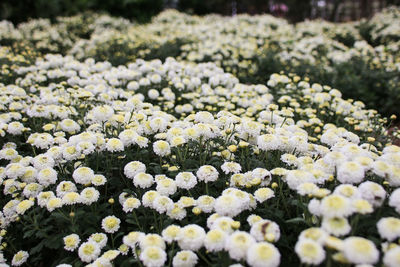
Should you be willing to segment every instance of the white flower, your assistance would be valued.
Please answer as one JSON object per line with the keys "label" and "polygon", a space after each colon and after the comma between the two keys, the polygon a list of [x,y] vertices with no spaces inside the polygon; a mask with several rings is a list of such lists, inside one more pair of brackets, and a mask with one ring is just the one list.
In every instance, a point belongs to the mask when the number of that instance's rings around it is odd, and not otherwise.
{"label": "white flower", "polygon": [[347,219],[342,217],[324,217],[322,223],[322,228],[329,233],[335,236],[341,236],[345,235],[349,233],[351,229],[351,227]]}
{"label": "white flower", "polygon": [[388,241],[392,241],[399,237],[400,237],[400,219],[393,217],[386,217],[380,219],[377,224],[377,228],[379,233],[381,237],[388,240]]}
{"label": "white flower", "polygon": [[188,190],[194,187],[197,183],[197,179],[195,175],[193,173],[189,172],[180,172],[175,178],[176,185],[180,188],[186,189]]}
{"label": "white flower", "polygon": [[340,195],[331,195],[326,197],[322,199],[320,206],[320,212],[324,215],[322,216],[331,217],[337,217],[348,216],[352,214],[353,210],[349,199]]}
{"label": "white flower", "polygon": [[86,184],[90,184],[90,183],[94,176],[94,174],[93,170],[87,167],[80,167],[76,169],[75,169],[72,175],[73,178],[76,183],[85,185]]}
{"label": "white flower", "polygon": [[159,267],[164,266],[164,264],[167,258],[166,252],[162,249],[160,247],[152,246],[148,246],[142,251],[140,255],[140,259],[146,267]]}
{"label": "white flower", "polygon": [[131,179],[133,179],[137,173],[146,172],[146,165],[139,161],[132,161],[125,165],[124,170],[124,172],[125,176]]}
{"label": "white flower", "polygon": [[400,212],[400,188],[395,190],[394,190],[390,196],[389,201],[389,206],[393,207],[399,214]]}
{"label": "white flower", "polygon": [[166,196],[159,196],[157,197],[156,197],[153,203],[153,207],[161,214],[165,213],[166,212],[172,208],[174,203],[171,199]]}
{"label": "white flower", "polygon": [[110,152],[119,152],[124,151],[124,145],[122,141],[120,139],[116,138],[112,138],[108,140],[106,144],[106,149]]}
{"label": "white flower", "polygon": [[166,195],[164,196],[172,195],[177,191],[177,187],[176,182],[172,179],[168,178],[164,178],[159,180],[158,179],[156,189],[160,194],[161,195]]}
{"label": "white flower", "polygon": [[19,251],[13,256],[11,264],[14,266],[20,266],[26,262],[29,256],[29,254],[25,251],[21,251],[23,250]]}
{"label": "white flower", "polygon": [[241,165],[235,162],[225,162],[225,163],[221,165],[221,167],[222,171],[226,174],[231,173],[239,173],[241,170]]}
{"label": "white flower", "polygon": [[99,199],[100,193],[99,191],[92,187],[88,187],[84,189],[83,189],[80,194],[80,199],[81,203],[88,205],[89,205],[95,202]]}
{"label": "white flower", "polygon": [[318,243],[310,239],[301,239],[296,243],[295,250],[296,254],[298,255],[302,263],[317,265],[319,265],[325,258],[325,252],[321,244]]}
{"label": "white flower", "polygon": [[102,223],[102,227],[106,233],[113,233],[117,232],[120,226],[120,219],[115,216],[108,216],[104,218],[103,217]]}
{"label": "white flower", "polygon": [[63,239],[64,243],[64,249],[68,251],[74,251],[78,246],[80,242],[80,239],[78,235],[76,234],[71,234],[67,236],[66,235]]}
{"label": "white flower", "polygon": [[227,238],[225,244],[225,249],[228,251],[231,258],[239,261],[240,260],[245,259],[247,251],[252,245],[256,243],[255,239],[249,234],[247,232],[241,231],[236,231],[228,237]]}
{"label": "white flower", "polygon": [[154,182],[154,179],[152,175],[143,172],[139,172],[141,173],[137,173],[135,176],[134,175],[133,182],[136,187],[144,188],[142,189],[150,187]]}
{"label": "white flower", "polygon": [[153,143],[153,150],[155,154],[162,157],[165,156],[169,155],[171,152],[170,146],[168,142],[160,140]]}
{"label": "white flower", "polygon": [[196,173],[197,176],[200,181],[208,182],[212,182],[217,180],[219,174],[216,168],[210,165],[203,165],[205,166],[201,166]]}
{"label": "white flower", "polygon": [[385,266],[390,267],[396,267],[400,266],[400,247],[398,246],[395,247],[390,249],[385,253],[385,254],[383,258],[383,262]]}
{"label": "white flower", "polygon": [[132,197],[130,197],[126,199],[123,204],[123,211],[127,213],[130,212],[131,212],[135,209],[137,209],[140,205],[141,204],[139,199]]}
{"label": "white flower", "polygon": [[349,237],[344,240],[344,244],[343,253],[346,258],[351,262],[355,264],[374,264],[378,261],[379,257],[379,252],[376,248],[373,242],[367,239],[360,237]]}
{"label": "white flower", "polygon": [[37,179],[40,184],[46,187],[52,184],[55,184],[57,180],[57,172],[52,168],[48,167],[46,168],[41,170],[38,174]]}
{"label": "white flower", "polygon": [[269,220],[263,219],[253,224],[251,228],[250,233],[257,241],[262,241],[266,240],[270,242],[275,242],[279,240],[280,236],[280,230],[278,225],[274,222]]}
{"label": "white flower", "polygon": [[102,233],[95,233],[89,236],[91,237],[88,238],[88,242],[92,242],[96,243],[99,247],[101,249],[107,244],[108,238],[106,234]]}
{"label": "white flower", "polygon": [[97,243],[89,241],[90,242],[86,242],[82,243],[80,247],[79,246],[78,254],[81,260],[88,263],[93,261],[97,259],[101,252],[99,247]]}
{"label": "white flower", "polygon": [[182,228],[179,234],[178,239],[178,243],[181,248],[195,251],[201,248],[203,245],[204,240],[206,235],[204,229],[201,227],[197,225],[193,224],[189,224]]}
{"label": "white flower", "polygon": [[177,239],[179,235],[181,228],[180,226],[176,225],[171,225],[167,227],[162,231],[162,236],[165,241],[170,244],[171,243],[174,241],[177,241]]}
{"label": "white flower", "polygon": [[359,183],[364,179],[364,169],[361,164],[358,163],[353,161],[348,161],[339,165],[337,172],[337,179],[342,183],[358,184]]}
{"label": "white flower", "polygon": [[198,261],[198,259],[197,255],[193,252],[189,250],[182,250],[184,251],[179,251],[174,257],[172,263],[174,267],[192,267],[196,265]]}
{"label": "white flower", "polygon": [[257,267],[275,267],[279,266],[280,262],[280,258],[281,256],[277,248],[273,245],[266,242],[261,242],[259,243],[255,243],[248,248],[247,251],[247,257],[246,255],[247,262],[250,266]]}
{"label": "white flower", "polygon": [[216,228],[211,230],[206,234],[206,236],[204,240],[204,245],[207,250],[212,252],[216,252],[224,250],[226,238],[228,235],[226,232],[218,228]]}

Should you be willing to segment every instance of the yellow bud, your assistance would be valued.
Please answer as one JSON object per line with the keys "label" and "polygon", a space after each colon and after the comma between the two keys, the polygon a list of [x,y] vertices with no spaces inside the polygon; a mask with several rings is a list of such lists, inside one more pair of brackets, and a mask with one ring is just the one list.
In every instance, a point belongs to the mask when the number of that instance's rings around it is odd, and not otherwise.
{"label": "yellow bud", "polygon": [[275,182],[274,181],[271,185],[272,190],[273,189],[276,189],[278,186],[279,185]]}
{"label": "yellow bud", "polygon": [[194,207],[192,210],[192,212],[196,215],[197,215],[201,214],[202,210],[198,207]]}
{"label": "yellow bud", "polygon": [[368,137],[367,140],[369,142],[375,142],[375,138],[373,137]]}
{"label": "yellow bud", "polygon": [[115,202],[113,198],[110,198],[108,201],[109,204],[114,204],[114,202]]}
{"label": "yellow bud", "polygon": [[231,223],[231,227],[234,229],[239,229],[241,225],[240,221],[234,221]]}
{"label": "yellow bud", "polygon": [[230,145],[229,147],[228,145],[228,150],[232,153],[236,152],[237,150],[237,146],[235,145]]}
{"label": "yellow bud", "polygon": [[264,235],[264,239],[269,242],[273,242],[275,239],[275,235],[272,233],[268,233]]}
{"label": "yellow bud", "polygon": [[244,141],[240,141],[239,143],[239,147],[241,148],[245,148],[245,147],[249,146],[249,143]]}
{"label": "yellow bud", "polygon": [[396,120],[397,118],[398,117],[394,114],[390,116],[391,121],[392,120]]}

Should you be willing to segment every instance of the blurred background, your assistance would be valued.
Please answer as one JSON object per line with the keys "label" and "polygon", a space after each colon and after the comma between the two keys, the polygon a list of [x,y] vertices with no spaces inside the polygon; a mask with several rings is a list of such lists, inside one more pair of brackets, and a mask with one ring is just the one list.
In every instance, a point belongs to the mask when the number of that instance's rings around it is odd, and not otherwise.
{"label": "blurred background", "polygon": [[355,20],[362,18],[369,18],[375,13],[390,5],[400,5],[400,0],[235,0],[237,1],[229,0],[2,0],[0,4],[0,20],[7,20],[17,23],[29,20],[29,18],[47,18],[54,19],[58,16],[68,16],[76,14],[80,12],[89,10],[96,11],[103,11],[115,16],[120,16],[143,23],[150,21],[152,17],[167,8],[175,8],[181,11],[191,14],[203,15],[212,13],[216,13],[224,15],[234,15],[242,13],[255,14],[260,14],[267,13],[286,18],[293,23],[309,19],[321,18],[329,21],[338,22],[343,22]]}

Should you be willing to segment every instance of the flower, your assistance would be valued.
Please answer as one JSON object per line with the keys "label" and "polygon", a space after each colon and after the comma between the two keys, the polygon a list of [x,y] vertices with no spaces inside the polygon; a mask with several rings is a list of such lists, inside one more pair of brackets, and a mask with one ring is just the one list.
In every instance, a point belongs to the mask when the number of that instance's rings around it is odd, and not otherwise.
{"label": "flower", "polygon": [[139,173],[146,172],[146,165],[139,161],[132,161],[125,165],[124,170],[124,172],[125,176],[131,179],[132,179]]}
{"label": "flower", "polygon": [[126,199],[123,204],[123,211],[127,213],[130,212],[131,212],[135,209],[137,209],[140,205],[141,204],[139,199],[132,197],[130,197]]}
{"label": "flower", "polygon": [[91,262],[97,259],[101,252],[99,247],[97,243],[90,241],[89,242],[85,242],[80,245],[78,252],[78,254],[80,258],[83,262]]}
{"label": "flower", "polygon": [[318,265],[325,259],[325,252],[322,246],[318,243],[310,239],[301,239],[296,243],[295,247],[295,251],[296,253],[299,257],[302,263]]}
{"label": "flower", "polygon": [[351,262],[355,264],[374,264],[378,261],[379,257],[379,252],[376,248],[373,242],[367,239],[360,237],[349,237],[344,240],[344,247],[342,252],[346,258]]}
{"label": "flower", "polygon": [[189,250],[184,250],[177,252],[173,259],[172,263],[174,267],[191,267],[196,265],[198,261],[198,259],[197,255],[193,252]]}
{"label": "flower", "polygon": [[181,228],[180,226],[176,225],[171,225],[169,226],[163,230],[161,234],[162,234],[163,239],[168,243],[172,243],[173,241],[177,241],[177,239],[179,235]]}
{"label": "flower", "polygon": [[386,217],[380,219],[377,224],[377,228],[379,233],[381,237],[388,240],[388,241],[392,241],[397,238],[400,237],[400,219],[393,217]]}
{"label": "flower", "polygon": [[169,155],[171,152],[170,146],[168,142],[160,140],[153,143],[153,149],[155,154],[161,157],[163,157]]}
{"label": "flower", "polygon": [[93,170],[87,167],[80,167],[76,169],[75,169],[72,175],[73,178],[76,183],[85,185],[86,184],[90,184],[91,180],[94,178],[94,174]]}
{"label": "flower", "polygon": [[178,242],[179,246],[183,249],[187,249],[195,251],[201,248],[203,245],[204,240],[206,235],[204,229],[201,227],[197,225],[193,224],[189,224],[182,228],[179,234],[178,238]]}
{"label": "flower", "polygon": [[133,182],[136,187],[144,188],[148,188],[149,187],[154,183],[154,179],[152,175],[142,172],[140,172],[136,174],[133,179]]}
{"label": "flower", "polygon": [[120,219],[115,216],[111,215],[113,216],[108,216],[103,219],[102,222],[102,227],[106,233],[113,233],[117,232],[120,226]]}
{"label": "flower", "polygon": [[71,234],[69,235],[68,235],[63,238],[64,244],[64,249],[68,251],[73,251],[79,246],[80,240],[79,236],[76,234]]}
{"label": "flower", "polygon": [[250,266],[259,267],[275,267],[279,266],[280,262],[280,258],[281,256],[277,248],[273,245],[266,242],[258,242],[260,243],[255,243],[252,245],[247,249],[246,258],[247,262]]}
{"label": "flower", "polygon": [[385,254],[383,258],[383,262],[385,266],[390,267],[396,267],[400,265],[400,247],[398,246],[395,247],[390,249],[385,253]]}
{"label": "flower", "polygon": [[140,255],[140,259],[146,267],[159,267],[163,266],[167,258],[166,252],[161,248],[156,246],[149,246],[144,249],[143,250]]}
{"label": "flower", "polygon": [[322,199],[321,203],[320,208],[321,213],[326,217],[337,217],[348,216],[352,214],[353,210],[351,205],[349,199],[340,195],[335,194],[326,197]]}
{"label": "flower", "polygon": [[229,256],[233,259],[240,261],[239,260],[245,259],[247,251],[252,245],[256,243],[255,239],[249,234],[247,232],[241,231],[237,231],[228,236],[225,243],[225,249],[229,252]]}
{"label": "flower", "polygon": [[176,185],[181,188],[189,190],[190,189],[194,187],[197,183],[197,179],[195,175],[193,173],[189,172],[179,172],[175,178]]}
{"label": "flower", "polygon": [[203,165],[197,170],[196,175],[200,181],[203,181],[207,183],[210,182],[216,181],[218,178],[219,174],[216,168],[210,165]]}
{"label": "flower", "polygon": [[26,262],[29,256],[29,254],[25,251],[20,250],[13,256],[11,264],[14,266],[20,266]]}
{"label": "flower", "polygon": [[216,228],[208,231],[204,240],[204,245],[207,250],[212,252],[216,252],[221,251],[224,249],[226,238],[228,236],[226,232],[218,228]]}

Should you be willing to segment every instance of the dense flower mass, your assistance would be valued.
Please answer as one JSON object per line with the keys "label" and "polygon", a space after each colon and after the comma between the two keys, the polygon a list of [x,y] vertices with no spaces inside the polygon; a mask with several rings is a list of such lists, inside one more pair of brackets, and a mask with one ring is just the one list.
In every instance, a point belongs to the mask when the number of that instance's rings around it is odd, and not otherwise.
{"label": "dense flower mass", "polygon": [[[29,40],[41,53],[69,51],[69,55],[57,54],[9,56],[7,50],[0,50],[0,56],[5,63],[0,76],[0,160],[1,202],[0,219],[0,266],[141,266],[297,266],[301,264],[338,266],[352,264],[363,266],[383,263],[387,266],[399,266],[400,245],[396,242],[400,237],[400,147],[392,144],[394,136],[387,129],[391,121],[356,99],[344,99],[338,89],[316,83],[295,74],[273,73],[263,84],[241,83],[243,71],[253,72],[250,59],[272,42],[275,35],[281,35],[282,50],[279,57],[283,60],[304,55],[313,63],[373,53],[386,57],[385,68],[399,68],[389,51],[374,50],[362,42],[351,24],[333,25],[326,23],[306,22],[293,27],[280,19],[267,16],[224,18],[213,16],[202,18],[166,11],[140,30],[126,21],[107,17],[91,18],[90,40],[79,40],[80,30],[61,32],[46,20],[37,20],[15,27],[4,22],[0,24],[0,36],[6,40]],[[181,54],[154,60],[137,59],[172,45],[171,38],[182,38],[173,30],[190,33],[185,38],[199,38],[195,43],[181,45]],[[132,59],[125,65],[110,58],[98,58],[104,43],[132,44]],[[371,30],[374,41],[393,45],[396,28],[388,24]],[[332,39],[351,38],[355,38],[356,48],[348,49],[335,42],[323,59],[312,51],[331,45]],[[283,40],[294,32],[297,27],[300,43]],[[75,25],[78,17],[60,19],[60,24]],[[239,24],[248,31],[234,35],[233,30]],[[177,30],[170,26],[180,20]]]}

